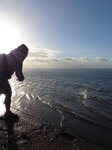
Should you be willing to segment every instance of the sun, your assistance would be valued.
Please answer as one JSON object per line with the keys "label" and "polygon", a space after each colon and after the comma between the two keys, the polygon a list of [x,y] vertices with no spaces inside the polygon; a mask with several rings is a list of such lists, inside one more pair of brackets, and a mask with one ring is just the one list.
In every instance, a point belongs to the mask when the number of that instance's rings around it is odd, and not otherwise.
{"label": "sun", "polygon": [[9,53],[9,52],[17,47],[21,44],[21,40],[19,36],[19,34],[18,34],[16,29],[10,25],[2,22],[0,22],[0,53],[7,53],[5,54]]}

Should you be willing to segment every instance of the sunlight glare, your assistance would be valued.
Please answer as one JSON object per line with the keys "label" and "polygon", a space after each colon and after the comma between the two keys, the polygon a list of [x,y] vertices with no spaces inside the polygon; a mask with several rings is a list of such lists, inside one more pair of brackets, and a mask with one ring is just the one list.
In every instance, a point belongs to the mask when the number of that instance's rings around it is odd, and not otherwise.
{"label": "sunlight glare", "polygon": [[5,112],[6,111],[4,103],[5,95],[1,94],[0,99],[0,116],[2,116]]}
{"label": "sunlight glare", "polygon": [[9,52],[17,47],[21,44],[21,41],[19,35],[15,29],[11,26],[8,24],[1,22],[0,23],[0,53],[7,53],[5,54],[9,53]]}

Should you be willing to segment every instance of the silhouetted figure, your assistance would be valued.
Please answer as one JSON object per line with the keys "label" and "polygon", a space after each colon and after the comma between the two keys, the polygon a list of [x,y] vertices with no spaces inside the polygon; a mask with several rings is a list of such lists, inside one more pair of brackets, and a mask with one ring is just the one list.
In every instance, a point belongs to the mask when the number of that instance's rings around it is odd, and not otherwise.
{"label": "silhouetted figure", "polygon": [[18,81],[22,81],[24,80],[24,76],[22,72],[22,68],[24,59],[27,57],[28,53],[28,49],[26,45],[23,44],[21,45],[14,50],[12,50],[9,54],[5,55],[7,54],[0,54],[0,94],[4,94],[5,96],[5,103],[6,111],[5,116],[9,117],[10,116],[14,114],[10,111],[11,99],[12,91],[10,85],[8,81],[11,77],[14,71]]}
{"label": "silhouetted figure", "polygon": [[15,139],[14,126],[16,122],[19,122],[19,118],[17,117],[11,117],[13,118],[8,117],[10,118],[5,119],[5,123],[7,128],[7,132],[8,140],[7,146],[8,150],[18,150],[17,141],[16,137]]}

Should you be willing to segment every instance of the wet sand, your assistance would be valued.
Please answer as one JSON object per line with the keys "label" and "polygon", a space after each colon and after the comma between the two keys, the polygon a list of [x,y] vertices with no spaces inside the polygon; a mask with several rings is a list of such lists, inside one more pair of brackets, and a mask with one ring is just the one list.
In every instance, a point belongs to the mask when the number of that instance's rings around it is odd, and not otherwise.
{"label": "wet sand", "polygon": [[43,124],[33,124],[26,121],[21,118],[4,119],[3,117],[0,117],[0,150],[43,150],[109,150],[112,148],[106,145],[100,145],[97,141],[93,142],[76,136],[77,135],[71,135],[71,134],[64,131],[60,131],[55,129],[50,130],[50,125],[49,127]]}

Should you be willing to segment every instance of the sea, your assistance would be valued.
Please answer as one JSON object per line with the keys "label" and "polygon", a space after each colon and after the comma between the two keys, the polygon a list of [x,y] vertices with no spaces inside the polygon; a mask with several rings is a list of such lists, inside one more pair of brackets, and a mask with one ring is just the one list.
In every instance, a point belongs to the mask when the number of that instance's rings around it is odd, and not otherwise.
{"label": "sea", "polygon": [[[36,124],[40,124],[47,128],[52,129],[65,131],[76,135],[82,137],[80,138],[85,138],[94,142],[98,141],[100,143],[106,145],[112,145],[111,140],[112,142],[112,70],[104,69],[98,69],[94,70],[90,69],[33,69],[29,69],[22,71],[24,72],[25,80],[19,83],[14,75],[10,81],[12,89],[12,98],[11,109],[21,117],[32,123]],[[4,101],[2,98],[0,101]]]}

